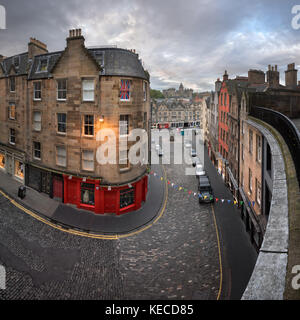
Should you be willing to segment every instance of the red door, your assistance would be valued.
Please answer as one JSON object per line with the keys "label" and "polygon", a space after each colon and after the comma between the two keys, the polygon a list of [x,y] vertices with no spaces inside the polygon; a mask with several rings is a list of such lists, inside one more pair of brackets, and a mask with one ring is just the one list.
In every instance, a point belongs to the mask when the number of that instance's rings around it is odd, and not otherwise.
{"label": "red door", "polygon": [[67,194],[68,192],[67,200],[68,198],[68,203],[77,204],[77,182],[72,180],[69,180],[68,183]]}
{"label": "red door", "polygon": [[53,197],[56,198],[62,199],[63,197],[63,180],[61,178],[54,176],[53,179]]}

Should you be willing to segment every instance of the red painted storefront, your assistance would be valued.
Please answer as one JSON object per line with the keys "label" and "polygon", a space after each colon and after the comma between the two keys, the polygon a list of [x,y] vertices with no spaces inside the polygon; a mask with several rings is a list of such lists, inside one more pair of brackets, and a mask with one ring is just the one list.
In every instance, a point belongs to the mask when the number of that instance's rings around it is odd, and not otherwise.
{"label": "red painted storefront", "polygon": [[[123,186],[113,187],[101,186],[100,180],[85,179],[66,175],[64,175],[64,203],[67,203],[76,205],[78,209],[83,209],[92,211],[97,214],[114,213],[118,215],[137,210],[141,207],[143,201],[146,201],[146,197],[148,189],[148,177],[147,175],[129,186],[128,184]],[[129,205],[123,205],[120,209],[120,203],[121,195],[128,192],[131,196],[131,201]],[[91,204],[84,203],[83,199],[84,197],[84,192],[88,193],[92,199]]]}

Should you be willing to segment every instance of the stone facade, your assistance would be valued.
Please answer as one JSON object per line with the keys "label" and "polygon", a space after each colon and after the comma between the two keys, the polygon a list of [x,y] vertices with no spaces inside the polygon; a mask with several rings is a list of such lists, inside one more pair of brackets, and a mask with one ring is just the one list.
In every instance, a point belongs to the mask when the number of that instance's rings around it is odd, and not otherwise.
{"label": "stone facade", "polygon": [[[147,187],[146,165],[131,165],[128,161],[128,154],[124,149],[126,165],[119,165],[119,138],[116,139],[117,163],[100,165],[96,158],[98,148],[105,142],[98,139],[96,134],[102,129],[111,129],[119,137],[120,126],[119,122],[124,120],[129,132],[133,129],[140,128],[148,131],[148,122],[150,118],[150,103],[149,80],[136,53],[128,50],[112,48],[87,49],[84,44],[84,38],[81,34],[81,30],[71,30],[64,51],[53,53],[46,53],[46,46],[35,39],[31,39],[25,59],[24,75],[16,73],[12,58],[3,59],[0,70],[0,89],[1,121],[0,141],[3,149],[19,150],[25,154],[24,166],[29,171],[26,177],[26,184],[54,196],[56,186],[53,181],[54,175],[60,181],[64,180],[62,196],[64,202],[74,203],[79,207],[83,207],[80,185],[88,181],[90,185],[96,183],[94,198],[99,193],[98,208],[96,198],[92,201],[97,212],[119,212],[119,200],[111,199],[120,197],[120,188],[127,188],[129,183],[134,190],[135,210],[145,198]],[[16,119],[9,119],[9,103],[15,103]],[[101,204],[106,196],[108,200],[117,202],[113,208],[106,207]],[[10,129],[15,129],[15,144],[9,143]],[[9,92],[10,78],[15,78],[15,92]],[[70,195],[74,190],[68,192],[68,185],[74,183],[77,196]],[[108,195],[104,194],[107,190],[111,191]],[[128,143],[128,149],[132,143]]]}
{"label": "stone facade", "polygon": [[202,121],[202,117],[203,107],[202,103],[192,103],[184,101],[177,100],[171,99],[166,99],[162,100],[152,100],[152,126],[159,128],[172,128],[181,127],[179,128],[188,127],[201,126]]}
{"label": "stone facade", "polygon": [[181,83],[178,90],[174,89],[176,88],[171,88],[164,90],[163,89],[163,94],[165,98],[185,98],[192,99],[193,95],[193,91],[192,89],[184,88],[183,84]]}

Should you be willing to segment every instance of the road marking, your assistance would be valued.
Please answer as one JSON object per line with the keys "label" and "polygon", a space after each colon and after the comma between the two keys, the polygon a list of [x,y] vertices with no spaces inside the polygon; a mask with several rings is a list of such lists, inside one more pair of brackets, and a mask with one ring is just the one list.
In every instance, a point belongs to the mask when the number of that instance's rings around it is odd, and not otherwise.
{"label": "road marking", "polygon": [[168,189],[166,180],[166,172],[164,167],[162,166],[165,179],[165,194],[163,207],[154,222],[134,232],[122,235],[111,235],[91,234],[81,231],[72,230],[68,230],[54,223],[49,222],[48,220],[41,217],[30,210],[24,207],[5,193],[0,190],[0,194],[10,201],[10,203],[19,209],[33,218],[51,227],[61,231],[67,233],[78,236],[89,238],[105,240],[117,240],[123,238],[132,236],[140,233],[148,229],[154,225],[163,215],[166,207],[168,196]]}
{"label": "road marking", "polygon": [[217,297],[217,301],[218,299],[219,301],[222,290],[223,274],[222,262],[221,249],[219,235],[218,227],[217,225],[215,213],[213,205],[211,204],[212,211],[213,215],[214,223],[216,232],[218,247],[219,262],[220,270],[220,280],[219,289]]}

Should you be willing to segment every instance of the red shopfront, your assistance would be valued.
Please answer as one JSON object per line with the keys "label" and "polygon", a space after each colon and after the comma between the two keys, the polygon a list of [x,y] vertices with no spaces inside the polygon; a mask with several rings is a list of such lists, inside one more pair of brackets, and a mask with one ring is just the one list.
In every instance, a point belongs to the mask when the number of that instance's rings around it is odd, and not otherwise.
{"label": "red shopfront", "polygon": [[85,179],[71,176],[64,175],[64,203],[67,203],[76,205],[78,209],[83,209],[92,211],[97,214],[114,213],[118,215],[137,210],[141,207],[143,201],[146,201],[146,197],[148,189],[148,177],[147,175],[140,179],[140,180],[133,183],[122,186],[114,187],[101,186],[100,180]]}

